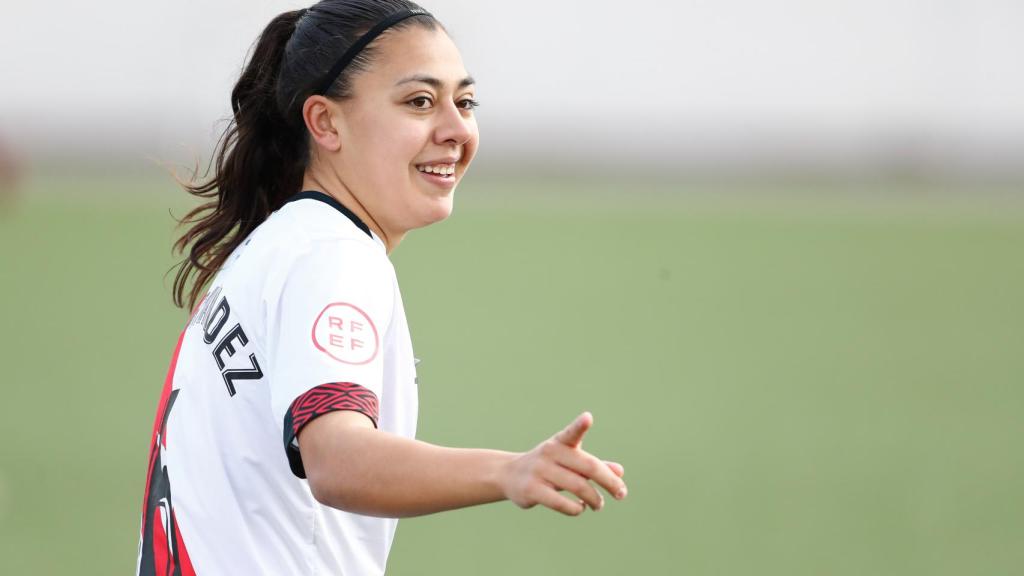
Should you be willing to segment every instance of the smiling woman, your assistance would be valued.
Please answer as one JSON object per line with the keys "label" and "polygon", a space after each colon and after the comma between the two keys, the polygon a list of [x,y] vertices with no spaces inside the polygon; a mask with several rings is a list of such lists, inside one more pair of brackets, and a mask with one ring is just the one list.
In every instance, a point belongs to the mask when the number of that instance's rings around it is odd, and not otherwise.
{"label": "smiling woman", "polygon": [[234,117],[219,146],[211,179],[185,185],[192,194],[210,200],[182,220],[188,228],[175,246],[187,254],[175,278],[175,302],[194,309],[181,335],[165,381],[152,436],[138,562],[138,574],[383,574],[398,518],[508,499],[525,509],[539,504],[572,516],[605,503],[592,481],[620,499],[626,495],[622,466],[588,455],[580,446],[593,418],[586,412],[561,431],[525,453],[441,447],[414,440],[418,401],[413,351],[397,279],[388,256],[409,231],[449,217],[455,188],[473,159],[478,143],[473,82],[447,32],[430,14],[408,1],[325,0],[310,8],[278,15],[265,29],[231,95]]}

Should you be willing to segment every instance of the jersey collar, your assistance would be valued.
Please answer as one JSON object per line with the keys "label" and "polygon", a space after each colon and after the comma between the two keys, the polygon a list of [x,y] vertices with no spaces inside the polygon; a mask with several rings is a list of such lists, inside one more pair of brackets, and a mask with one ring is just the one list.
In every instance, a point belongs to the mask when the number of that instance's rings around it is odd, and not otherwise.
{"label": "jersey collar", "polygon": [[324,203],[332,207],[340,212],[345,216],[358,228],[366,234],[373,240],[383,245],[383,243],[359,217],[333,197],[323,192],[309,190],[311,191],[303,191],[294,195],[285,202],[285,204],[299,200],[306,199],[316,200]]}

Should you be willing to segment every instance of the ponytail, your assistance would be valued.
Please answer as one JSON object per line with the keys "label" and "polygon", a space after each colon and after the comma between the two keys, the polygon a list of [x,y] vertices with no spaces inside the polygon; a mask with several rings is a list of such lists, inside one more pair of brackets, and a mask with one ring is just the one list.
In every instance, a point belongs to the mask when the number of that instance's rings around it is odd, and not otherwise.
{"label": "ponytail", "polygon": [[287,44],[305,10],[282,13],[272,20],[261,34],[245,67],[231,94],[233,118],[219,140],[215,154],[215,173],[208,181],[183,183],[183,187],[192,195],[209,200],[185,215],[179,223],[191,226],[174,244],[174,252],[188,255],[178,266],[173,289],[174,304],[181,307],[193,308],[200,293],[235,248],[261,223],[301,187],[307,156],[304,127],[287,121],[280,111],[277,102],[277,79]]}
{"label": "ponytail", "polygon": [[181,182],[188,193],[207,201],[186,214],[178,224],[189,227],[174,244],[174,252],[186,256],[177,266],[172,295],[175,305],[192,309],[202,291],[240,243],[288,198],[300,190],[309,158],[309,144],[301,110],[306,98],[315,92],[339,101],[350,96],[351,76],[367,68],[374,54],[373,44],[363,47],[349,65],[323,90],[320,83],[358,38],[386,18],[406,9],[423,12],[390,26],[391,31],[415,25],[433,30],[441,24],[410,0],[322,0],[310,8],[283,13],[272,20],[262,32],[231,94],[233,117],[218,142],[213,159],[214,175],[204,182]]}

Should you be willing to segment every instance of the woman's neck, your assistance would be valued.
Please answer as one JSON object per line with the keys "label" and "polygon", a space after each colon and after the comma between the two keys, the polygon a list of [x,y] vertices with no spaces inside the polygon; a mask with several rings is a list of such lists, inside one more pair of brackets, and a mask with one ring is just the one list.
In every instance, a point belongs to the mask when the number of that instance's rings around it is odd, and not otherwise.
{"label": "woman's neck", "polygon": [[387,253],[390,254],[402,240],[405,234],[386,231],[363,204],[336,173],[310,169],[303,176],[302,191],[311,190],[324,192],[335,199],[347,208],[368,226],[383,242]]}

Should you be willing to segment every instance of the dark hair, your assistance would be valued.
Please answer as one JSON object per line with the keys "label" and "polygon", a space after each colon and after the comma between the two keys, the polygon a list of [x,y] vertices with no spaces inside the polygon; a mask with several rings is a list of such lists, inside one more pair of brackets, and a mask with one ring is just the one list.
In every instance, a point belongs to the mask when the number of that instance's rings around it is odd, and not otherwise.
{"label": "dark hair", "polygon": [[[418,5],[405,0],[323,0],[310,8],[283,13],[274,18],[261,33],[231,94],[233,117],[219,140],[211,163],[215,173],[204,181],[181,182],[190,194],[209,200],[186,214],[178,223],[189,227],[174,244],[174,252],[187,255],[178,265],[173,288],[174,303],[180,307],[194,307],[199,294],[235,248],[274,211],[300,189],[309,157],[308,132],[301,114],[303,104],[339,58],[361,36],[379,22],[397,11],[419,9]],[[351,80],[356,73],[367,69],[375,54],[373,41],[355,57],[324,94],[327,98],[344,99],[351,95]],[[435,30],[441,25],[427,13],[402,20],[388,30],[397,30],[416,25]]]}

